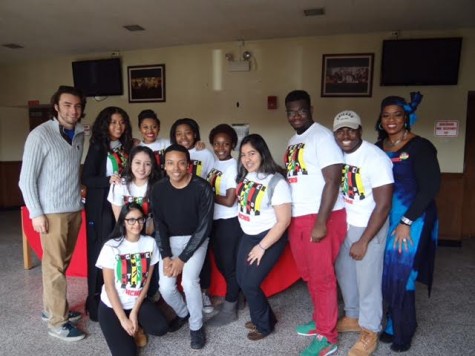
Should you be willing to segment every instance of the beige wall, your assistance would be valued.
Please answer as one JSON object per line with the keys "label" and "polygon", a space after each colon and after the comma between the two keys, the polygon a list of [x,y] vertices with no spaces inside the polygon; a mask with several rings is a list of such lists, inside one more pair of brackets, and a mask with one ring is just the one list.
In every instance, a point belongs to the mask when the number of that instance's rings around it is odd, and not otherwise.
{"label": "beige wall", "polygon": [[[376,137],[373,128],[379,109],[380,100],[388,95],[400,95],[408,98],[410,91],[420,90],[425,96],[418,112],[420,118],[413,131],[430,139],[438,149],[443,172],[462,172],[467,91],[475,89],[475,29],[463,29],[447,32],[424,32],[404,33],[404,38],[460,36],[464,38],[458,86],[402,87],[379,87],[382,39],[387,38],[387,33],[314,37],[246,42],[245,49],[253,53],[252,71],[248,72],[228,72],[224,54],[232,51],[236,57],[244,50],[235,42],[122,52],[124,86],[127,86],[126,70],[129,65],[166,64],[166,103],[128,104],[127,90],[123,96],[110,97],[100,103],[89,98],[84,123],[91,123],[99,111],[107,106],[114,105],[122,107],[129,113],[133,123],[135,136],[139,137],[136,116],[142,109],[151,108],[157,112],[162,122],[162,135],[167,137],[170,125],[178,118],[187,116],[195,119],[200,123],[203,140],[207,140],[208,131],[218,123],[250,123],[251,132],[258,132],[264,136],[277,160],[281,161],[282,153],[292,132],[286,121],[283,102],[288,91],[299,88],[307,90],[311,94],[315,109],[314,118],[325,125],[330,126],[334,115],[345,108],[357,111],[363,119],[366,140],[374,141]],[[107,57],[109,52],[72,57],[59,58],[48,61],[33,61],[0,67],[0,161],[20,160],[28,125],[26,106],[27,101],[36,99],[47,104],[51,95],[60,84],[72,84],[71,61]],[[349,53],[362,53],[375,52],[373,96],[369,98],[320,98],[322,54]],[[434,122],[441,119],[460,120],[460,137],[448,139],[437,138],[433,136]],[[266,110],[267,95],[278,95],[278,110]]]}

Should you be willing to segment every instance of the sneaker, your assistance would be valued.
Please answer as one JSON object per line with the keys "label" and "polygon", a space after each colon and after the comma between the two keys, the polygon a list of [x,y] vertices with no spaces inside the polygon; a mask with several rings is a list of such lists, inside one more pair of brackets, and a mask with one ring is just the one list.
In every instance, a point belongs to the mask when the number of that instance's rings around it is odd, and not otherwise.
{"label": "sneaker", "polygon": [[190,345],[192,349],[201,349],[205,346],[206,340],[204,329],[203,325],[199,330],[194,331],[190,329],[190,334],[191,340]]}
{"label": "sneaker", "polygon": [[51,328],[48,330],[48,334],[52,336],[56,337],[64,341],[78,341],[84,339],[86,334],[69,322],[68,322],[63,325],[63,326],[56,328]]}
{"label": "sneaker", "polygon": [[361,332],[362,330],[358,323],[358,319],[354,318],[347,317],[345,316],[338,321],[337,326],[337,331],[341,333],[350,332]]}
{"label": "sneaker", "polygon": [[[76,322],[80,320],[82,316],[80,312],[73,311],[69,311],[68,316],[68,321],[71,322]],[[41,315],[41,319],[46,322],[50,321],[49,320],[49,315],[46,311],[42,311]]]}
{"label": "sneaker", "polygon": [[190,316],[189,313],[187,316],[183,317],[176,316],[169,324],[169,332],[174,332],[178,330],[184,325],[185,325],[188,320]]}
{"label": "sneaker", "polygon": [[139,327],[138,331],[135,333],[134,338],[135,342],[137,347],[144,347],[147,345],[148,341],[147,335],[145,333],[143,329],[144,328]]}
{"label": "sneaker", "polygon": [[368,356],[372,354],[376,350],[378,343],[378,334],[374,332],[364,329],[362,329],[360,335],[359,339],[348,352],[348,356]]}
{"label": "sneaker", "polygon": [[203,312],[207,314],[211,313],[214,311],[214,307],[210,299],[210,298],[206,292],[202,292],[203,306]]}
{"label": "sneaker", "polygon": [[298,335],[307,336],[313,336],[317,335],[316,326],[315,322],[313,320],[309,322],[304,324],[297,325],[297,326],[295,329]]}
{"label": "sneaker", "polygon": [[325,356],[330,355],[336,352],[338,348],[337,344],[333,344],[328,341],[326,337],[317,334],[314,338],[309,346],[305,350],[300,353],[300,356]]}

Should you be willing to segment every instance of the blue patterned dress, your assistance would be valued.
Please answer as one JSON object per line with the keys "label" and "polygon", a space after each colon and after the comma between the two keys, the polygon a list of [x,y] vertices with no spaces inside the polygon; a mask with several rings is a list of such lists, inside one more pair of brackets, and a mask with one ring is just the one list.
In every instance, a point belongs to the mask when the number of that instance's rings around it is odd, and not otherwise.
{"label": "blue patterned dress", "polygon": [[[393,170],[395,183],[390,216],[390,223],[384,260],[383,279],[383,298],[388,307],[388,323],[385,331],[394,336],[394,344],[410,344],[417,325],[414,300],[415,282],[419,281],[427,285],[430,293],[433,277],[434,264],[438,235],[438,222],[435,198],[440,185],[440,170],[437,159],[435,147],[426,139],[416,136],[396,152],[386,152],[393,163]],[[392,235],[403,216],[413,220],[410,230],[410,234],[413,244],[408,244],[408,251],[403,248],[402,254],[398,252],[398,245],[394,246],[395,235]],[[382,149],[382,140],[377,145]]]}

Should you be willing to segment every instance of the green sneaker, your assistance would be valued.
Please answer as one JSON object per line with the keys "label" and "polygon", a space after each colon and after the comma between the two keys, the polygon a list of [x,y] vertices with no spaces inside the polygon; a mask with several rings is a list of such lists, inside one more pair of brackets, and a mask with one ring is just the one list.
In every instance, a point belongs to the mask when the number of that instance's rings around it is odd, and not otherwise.
{"label": "green sneaker", "polygon": [[309,346],[304,350],[300,354],[300,356],[325,356],[330,355],[336,352],[338,348],[337,344],[333,344],[328,341],[326,337],[317,334],[314,338]]}
{"label": "green sneaker", "polygon": [[313,320],[309,322],[304,324],[297,325],[295,329],[298,335],[307,336],[313,336],[317,335],[316,329],[316,325],[314,321]]}

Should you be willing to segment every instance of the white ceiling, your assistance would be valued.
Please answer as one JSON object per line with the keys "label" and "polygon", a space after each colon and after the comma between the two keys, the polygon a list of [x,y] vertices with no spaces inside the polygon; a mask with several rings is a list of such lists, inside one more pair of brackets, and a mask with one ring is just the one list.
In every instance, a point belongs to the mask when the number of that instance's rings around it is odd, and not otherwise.
{"label": "white ceiling", "polygon": [[[439,30],[475,27],[475,0],[0,0],[0,63],[7,63],[58,56],[76,56],[93,53],[120,51],[183,45],[244,40],[248,41],[275,38],[353,33],[430,30]],[[317,17],[303,17],[303,9],[325,7],[325,15]],[[122,26],[136,24],[145,28],[146,32],[129,32]],[[1,46],[10,43],[22,45],[23,49],[12,50]]]}

